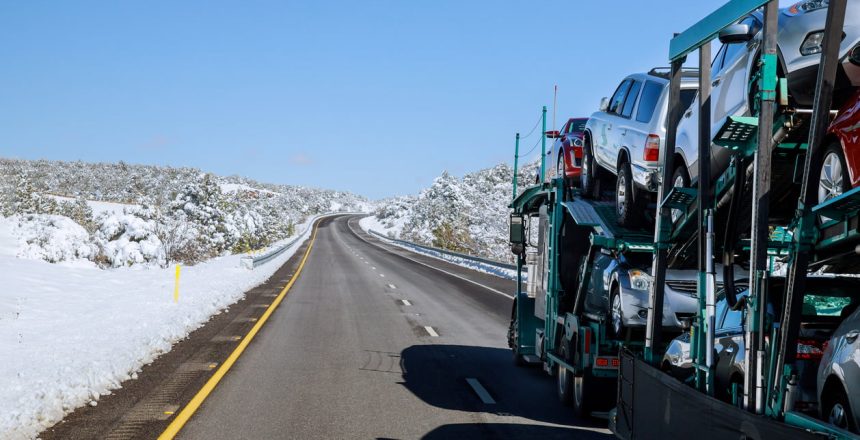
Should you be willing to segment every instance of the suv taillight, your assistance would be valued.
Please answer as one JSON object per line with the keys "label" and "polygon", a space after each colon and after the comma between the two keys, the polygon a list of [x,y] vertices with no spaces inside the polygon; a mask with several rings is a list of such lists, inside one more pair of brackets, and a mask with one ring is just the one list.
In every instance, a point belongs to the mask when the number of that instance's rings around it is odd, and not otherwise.
{"label": "suv taillight", "polygon": [[657,135],[653,134],[649,134],[646,140],[643,161],[654,162],[659,161],[660,137]]}

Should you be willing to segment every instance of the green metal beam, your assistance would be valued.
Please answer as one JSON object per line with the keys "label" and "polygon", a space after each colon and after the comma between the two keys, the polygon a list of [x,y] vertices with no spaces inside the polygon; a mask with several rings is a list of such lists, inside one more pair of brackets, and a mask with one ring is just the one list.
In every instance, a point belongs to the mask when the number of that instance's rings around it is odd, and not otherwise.
{"label": "green metal beam", "polygon": [[727,3],[674,38],[670,41],[669,60],[673,62],[683,58],[688,54],[714,39],[721,30],[768,2],[770,0],[732,0]]}

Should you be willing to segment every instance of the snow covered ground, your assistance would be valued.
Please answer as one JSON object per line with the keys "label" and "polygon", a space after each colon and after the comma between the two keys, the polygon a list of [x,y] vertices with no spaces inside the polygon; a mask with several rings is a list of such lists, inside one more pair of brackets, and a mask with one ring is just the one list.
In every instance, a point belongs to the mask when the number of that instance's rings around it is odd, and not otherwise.
{"label": "snow covered ground", "polygon": [[[503,267],[487,263],[432,250],[417,246],[411,246],[395,241],[388,241],[390,244],[398,246],[413,252],[429,256],[454,264],[474,270],[513,280],[516,280],[516,270]],[[384,235],[393,236],[388,234],[382,222],[374,216],[369,216],[361,219],[359,222],[360,227],[365,231],[369,233],[372,231]]]}
{"label": "snow covered ground", "polygon": [[[138,267],[104,270],[87,261],[65,262],[54,264],[36,259],[17,258],[21,250],[21,243],[14,233],[14,220],[0,218],[0,337],[0,439],[32,439],[42,430],[61,420],[65,414],[84,404],[97,404],[99,397],[118,387],[123,380],[136,377],[137,371],[216,314],[242,298],[244,292],[263,282],[298,249],[304,239],[298,241],[287,251],[272,261],[251,271],[240,267],[241,254],[219,257],[182,270],[179,303],[173,303],[174,268]],[[306,238],[310,235],[309,221],[295,228]]]}

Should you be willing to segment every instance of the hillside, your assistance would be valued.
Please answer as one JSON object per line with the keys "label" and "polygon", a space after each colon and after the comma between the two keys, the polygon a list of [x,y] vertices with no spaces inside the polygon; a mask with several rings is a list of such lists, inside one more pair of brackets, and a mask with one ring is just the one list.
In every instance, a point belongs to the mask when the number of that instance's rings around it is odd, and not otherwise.
{"label": "hillside", "polygon": [[[502,261],[512,261],[508,241],[508,226],[509,206],[512,196],[513,169],[505,163],[494,167],[471,173],[459,178],[444,172],[427,188],[421,191],[418,196],[402,196],[381,201],[374,212],[375,222],[373,229],[393,237]],[[520,191],[533,181],[539,165],[536,161],[519,170]]]}
{"label": "hillside", "polygon": [[173,261],[192,264],[220,255],[259,249],[291,235],[296,224],[315,214],[336,211],[365,211],[370,205],[366,199],[349,193],[296,186],[266,184],[238,176],[222,177],[195,169],[144,165],[50,161],[33,161],[0,159],[0,213],[10,225],[20,244],[18,256],[55,262],[87,260],[103,267],[119,267],[137,265],[165,266]]}

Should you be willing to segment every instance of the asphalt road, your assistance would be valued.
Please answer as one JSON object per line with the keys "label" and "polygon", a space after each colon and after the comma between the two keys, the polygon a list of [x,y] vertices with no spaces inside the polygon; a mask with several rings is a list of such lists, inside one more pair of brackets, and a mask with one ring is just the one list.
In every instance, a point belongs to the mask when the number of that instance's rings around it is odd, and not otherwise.
{"label": "asphalt road", "polygon": [[[247,350],[178,435],[183,439],[241,438],[362,439],[506,438],[609,438],[604,422],[576,420],[569,408],[561,407],[554,393],[554,381],[538,368],[514,367],[505,339],[512,299],[461,279],[467,278],[510,293],[514,283],[423,257],[386,245],[358,230],[357,217],[340,217],[321,222],[311,255],[290,293]],[[457,276],[428,267],[427,263]]]}

